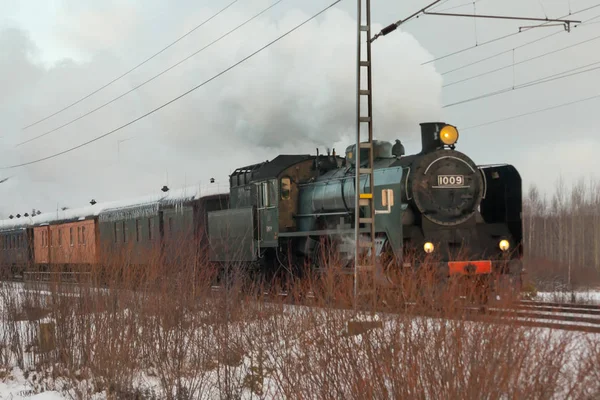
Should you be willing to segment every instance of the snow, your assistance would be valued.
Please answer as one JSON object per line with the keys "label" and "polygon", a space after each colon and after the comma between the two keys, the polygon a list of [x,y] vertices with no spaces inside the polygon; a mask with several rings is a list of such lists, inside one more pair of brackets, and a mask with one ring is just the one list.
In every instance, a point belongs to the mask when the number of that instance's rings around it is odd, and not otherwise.
{"label": "snow", "polygon": [[534,300],[538,301],[555,302],[562,302],[578,304],[600,304],[600,290],[590,290],[588,291],[577,291],[569,292],[571,291],[559,292],[538,292]]}
{"label": "snow", "polygon": [[149,215],[156,214],[160,206],[166,206],[179,205],[185,202],[211,195],[228,193],[228,185],[216,184],[208,185],[194,185],[170,191],[166,193],[147,195],[139,197],[105,202],[74,209],[60,210],[40,214],[33,217],[32,216],[0,220],[0,231],[16,230],[61,221],[82,219],[99,216],[108,220],[122,216]]}
{"label": "snow", "polygon": [[69,399],[57,391],[47,391],[36,394],[32,386],[24,376],[21,370],[15,367],[0,383],[0,399],[21,400],[21,399],[34,400],[62,400]]}
{"label": "snow", "polygon": [[[224,373],[234,382],[242,383],[256,367],[258,361],[263,355],[270,356],[265,365],[285,369],[288,361],[301,365],[296,356],[306,357],[306,362],[314,366],[315,372],[319,372],[319,361],[328,354],[327,341],[336,337],[361,354],[348,358],[361,363],[365,348],[361,345],[365,339],[360,336],[345,337],[339,330],[339,322],[353,316],[352,312],[289,305],[273,306],[264,303],[258,308],[249,305],[247,318],[235,319],[227,323],[229,333],[224,337],[225,331],[202,320],[210,321],[215,316],[210,305],[199,309],[197,315],[190,313],[183,320],[195,328],[189,331],[182,327],[176,339],[199,345],[202,350],[197,354],[210,354],[207,360],[232,344],[247,343],[239,362],[226,371],[222,360],[220,367],[194,370],[194,379],[201,379],[201,398],[219,398]],[[81,390],[90,389],[97,375],[90,375],[84,380],[63,379],[59,367],[52,373],[32,369],[30,364],[36,360],[24,351],[25,369],[29,374],[28,378],[13,362],[6,371],[0,367],[0,399],[34,399],[59,400],[82,397],[74,396],[74,385],[80,385]],[[364,321],[374,320],[382,323],[383,329],[373,336],[387,347],[395,341],[406,346],[413,340],[421,344],[431,342],[432,349],[422,348],[423,354],[432,354],[436,340],[441,341],[440,335],[451,335],[453,331],[439,328],[446,325],[437,318],[417,317],[405,317],[384,313],[372,316],[368,313],[358,313],[351,320]],[[18,303],[27,299],[34,302],[41,301],[42,294],[57,294],[41,285],[38,291],[33,291],[26,285],[14,283],[3,283],[0,292],[0,311],[8,315],[5,302]],[[151,389],[163,395],[155,362],[165,362],[151,357],[142,367],[133,374],[134,386],[141,389]],[[94,337],[94,325],[103,321],[125,321],[127,315],[137,315],[134,309],[124,308],[109,316],[103,310],[91,316],[89,322],[87,316],[72,321],[81,323]],[[574,348],[565,352],[564,366],[576,370],[582,359],[586,344],[581,338],[595,335],[568,333],[574,339],[569,342]],[[35,327],[36,322],[24,320],[10,321],[4,317],[5,324],[0,324],[0,338],[6,337],[4,331],[11,326],[21,333],[21,345],[25,346],[32,334],[31,327]],[[282,384],[274,379],[283,377],[276,371],[271,374],[266,374],[262,383],[266,398],[282,398]],[[524,334],[533,337],[538,345],[543,342],[560,342],[562,332],[546,328],[533,328]],[[163,350],[173,349],[174,336],[160,336],[167,340],[160,344]],[[455,322],[466,331],[481,325],[477,322]],[[96,392],[85,398],[96,400],[109,398],[105,392]],[[248,389],[240,389],[240,398],[261,398],[251,394]],[[149,313],[140,327],[155,328],[162,325],[147,325],[151,319]],[[275,316],[278,326],[265,324],[269,321],[271,310]],[[119,298],[115,293],[103,288],[102,293]],[[42,322],[52,321],[55,317],[51,315],[43,318]],[[304,325],[297,323],[314,319],[315,323]],[[468,372],[470,362],[476,365],[476,361],[465,361],[465,368]],[[260,313],[265,319],[254,319],[254,313]],[[77,379],[81,370],[71,371]],[[410,341],[403,340],[402,335],[409,335]],[[479,347],[475,344],[475,349],[485,350],[485,346]],[[494,333],[485,329],[478,333]],[[444,371],[443,366],[432,370]],[[328,365],[335,369],[335,361]],[[201,356],[194,364],[204,360]],[[470,340],[470,346],[478,341]],[[326,344],[319,348],[321,340]],[[123,319],[116,316],[123,313]],[[162,334],[159,328],[155,334]]]}

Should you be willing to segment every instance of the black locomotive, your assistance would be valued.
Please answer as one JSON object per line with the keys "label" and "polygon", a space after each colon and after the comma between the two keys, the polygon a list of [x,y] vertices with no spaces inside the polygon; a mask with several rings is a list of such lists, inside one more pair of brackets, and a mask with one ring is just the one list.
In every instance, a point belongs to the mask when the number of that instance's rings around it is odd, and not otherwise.
{"label": "black locomotive", "polygon": [[[479,166],[470,158],[456,149],[458,134],[457,128],[444,122],[421,123],[422,150],[417,154],[405,155],[401,142],[374,141],[374,193],[376,237],[376,248],[380,272],[391,268],[418,268],[421,263],[419,254],[435,258],[439,276],[444,277],[455,275],[505,279],[517,290],[521,283],[522,264],[521,177],[511,164]],[[211,260],[221,263],[230,262],[245,263],[265,272],[280,270],[301,272],[309,259],[315,267],[324,242],[339,252],[342,263],[353,267],[354,245],[355,145],[346,148],[345,157],[334,154],[320,155],[280,155],[270,161],[239,168],[230,175],[230,209],[207,213]],[[361,180],[361,186],[369,187],[368,176]],[[367,149],[361,149],[361,160],[367,159]]]}

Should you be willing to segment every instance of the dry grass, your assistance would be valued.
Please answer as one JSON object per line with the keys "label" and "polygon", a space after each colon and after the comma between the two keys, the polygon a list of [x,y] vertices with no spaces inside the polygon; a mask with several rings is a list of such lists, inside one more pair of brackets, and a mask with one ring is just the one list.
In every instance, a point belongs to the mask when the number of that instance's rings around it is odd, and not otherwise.
{"label": "dry grass", "polygon": [[[357,335],[347,335],[347,323],[352,317],[352,280],[340,273],[334,255],[325,256],[330,271],[318,280],[312,275],[288,288],[288,299],[264,294],[264,288],[254,287],[240,274],[232,274],[228,286],[218,293],[210,289],[219,272],[197,253],[181,251],[178,263],[169,263],[157,256],[144,268],[128,264],[125,256],[117,255],[105,260],[105,268],[91,270],[92,283],[103,277],[105,283],[99,287],[86,282],[65,294],[65,287],[52,283],[26,288],[6,283],[0,292],[3,307],[0,343],[0,372],[19,365],[36,390],[57,389],[77,399],[87,399],[102,391],[108,399],[182,399],[291,398],[298,399],[411,398],[472,399],[529,398],[593,398],[600,395],[600,342],[597,337],[519,327],[515,325],[472,323],[460,318],[458,299],[469,292],[454,282],[444,289],[430,285],[435,273],[424,268],[419,274],[399,273],[394,279],[402,284],[402,291],[379,293],[378,303],[385,302],[387,313],[377,314],[383,327]],[[438,317],[417,317],[401,311],[415,298],[421,299],[416,306]],[[309,306],[289,306],[289,298],[305,295],[309,289],[316,293]],[[53,342],[40,344],[39,325],[52,321]],[[239,271],[240,265],[229,265],[230,270]]]}

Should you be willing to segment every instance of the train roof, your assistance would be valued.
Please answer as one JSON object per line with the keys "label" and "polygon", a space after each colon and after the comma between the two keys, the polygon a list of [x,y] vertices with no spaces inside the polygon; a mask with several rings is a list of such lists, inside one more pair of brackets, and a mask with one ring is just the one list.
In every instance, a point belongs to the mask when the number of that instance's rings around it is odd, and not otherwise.
{"label": "train roof", "polygon": [[303,154],[301,155],[280,155],[268,162],[263,163],[254,173],[252,179],[255,180],[261,180],[275,178],[287,168],[303,161],[316,158],[308,154]]}
{"label": "train roof", "polygon": [[177,207],[191,201],[210,196],[228,194],[229,187],[214,183],[202,186],[196,185],[168,191],[167,193],[155,194],[120,200],[102,202],[79,208],[60,210],[53,212],[42,213],[38,215],[18,218],[0,220],[0,231],[14,230],[60,222],[83,220],[92,217],[98,217],[103,220],[111,220],[135,217],[139,217],[157,212],[160,207]]}

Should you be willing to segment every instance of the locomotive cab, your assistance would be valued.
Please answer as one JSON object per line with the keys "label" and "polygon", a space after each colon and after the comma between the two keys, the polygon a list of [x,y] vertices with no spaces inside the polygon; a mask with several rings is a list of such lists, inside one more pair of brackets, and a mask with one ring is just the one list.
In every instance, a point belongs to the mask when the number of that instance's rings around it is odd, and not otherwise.
{"label": "locomotive cab", "polygon": [[264,257],[275,258],[274,251],[279,247],[281,234],[297,232],[297,219],[299,183],[315,178],[326,169],[339,168],[342,160],[334,155],[317,156],[305,155],[280,155],[272,160],[236,169],[230,176],[230,210],[208,212],[208,226],[210,233],[211,257],[212,261],[256,261]]}

